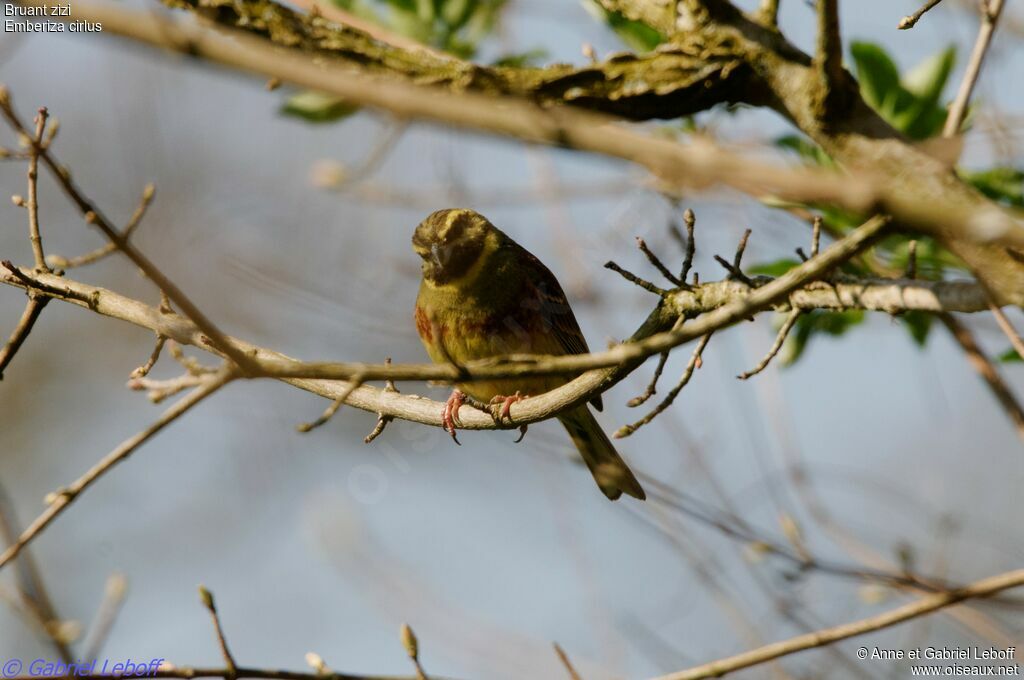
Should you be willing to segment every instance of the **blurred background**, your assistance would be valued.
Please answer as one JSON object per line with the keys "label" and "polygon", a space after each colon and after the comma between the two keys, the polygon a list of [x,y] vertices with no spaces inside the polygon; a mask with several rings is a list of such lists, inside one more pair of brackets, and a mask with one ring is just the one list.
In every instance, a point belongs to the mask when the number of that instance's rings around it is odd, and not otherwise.
{"label": "blurred background", "polygon": [[[214,591],[232,651],[243,665],[302,669],[309,650],[346,672],[411,674],[397,631],[404,621],[415,629],[427,673],[464,678],[565,678],[551,644],[557,640],[587,679],[650,677],[895,606],[909,594],[828,569],[805,569],[758,548],[761,539],[793,549],[796,531],[815,558],[844,570],[881,568],[964,581],[1020,566],[1024,558],[1020,519],[1024,456],[1010,422],[944,329],[935,328],[921,349],[899,319],[876,313],[841,337],[815,336],[792,367],[777,362],[751,381],[735,380],[766,352],[776,331],[768,314],[714,337],[695,376],[670,410],[617,446],[653,493],[648,503],[606,502],[557,424],[535,425],[520,445],[511,432],[462,433],[460,448],[439,430],[396,421],[370,446],[363,443],[375,416],[344,408],[326,426],[302,435],[294,427],[319,415],[327,402],[270,380],[233,384],[150,442],[81,497],[30,548],[59,615],[88,629],[112,573],[124,574],[129,588],[101,656],[212,666],[222,663],[196,584]],[[641,171],[622,163],[395,120],[363,111],[327,124],[281,113],[292,92],[174,55],[161,54],[103,35],[1,35],[0,75],[24,116],[43,104],[62,122],[55,151],[110,217],[127,221],[146,182],[155,182],[158,196],[134,241],[227,332],[303,359],[426,361],[410,318],[420,272],[409,242],[414,225],[435,208],[473,206],[546,262],[562,280],[592,348],[631,334],[655,299],[601,267],[609,259],[653,277],[633,241],[639,234],[671,263],[682,257],[666,228],[688,206],[697,212],[697,270],[705,281],[723,277],[711,255],[732,253],[743,229],[753,229],[746,263],[771,262],[809,245],[809,230],[799,219],[728,193],[693,194],[675,206],[654,191]],[[124,384],[153,348],[150,333],[55,301],[50,306],[0,384],[0,481],[22,528],[43,509],[44,495],[66,484],[163,411]],[[1024,645],[1022,605],[979,604],[749,671],[740,677],[880,677],[901,671],[898,663],[857,661],[852,651],[861,645]],[[585,63],[584,41],[600,55],[623,48],[622,38],[576,1],[509,0],[475,50],[482,63],[543,49],[542,61]],[[895,28],[916,2],[841,2],[845,37],[879,43],[905,70],[953,44],[958,56],[946,94],[951,97],[978,27],[972,7],[949,0],[906,33]],[[1021,165],[1021,15],[1011,2],[975,97],[978,109],[963,161],[968,166]],[[793,130],[772,113],[743,109],[705,113],[687,124],[736,147],[754,150]],[[44,174],[40,210],[47,252],[71,256],[102,244]],[[0,607],[0,658],[54,656],[50,647],[15,605]],[[71,276],[156,305],[158,293],[116,256]],[[625,406],[650,378],[653,361],[607,393],[600,420],[609,432],[643,414]],[[0,256],[30,263],[23,210],[0,200]],[[782,29],[805,50],[813,45],[815,13],[805,1],[783,1]],[[1001,354],[1008,344],[988,314],[966,319],[990,354]],[[23,309],[23,293],[0,289],[0,328],[5,338]],[[3,163],[0,184],[6,194],[25,193],[23,163]],[[684,347],[670,359],[658,396],[667,391],[691,354]],[[1011,387],[1024,394],[1024,367],[1002,365]],[[408,383],[398,388],[443,399],[447,389]],[[173,377],[181,368],[165,355],[152,376]],[[0,575],[5,600],[16,600],[14,571]]]}

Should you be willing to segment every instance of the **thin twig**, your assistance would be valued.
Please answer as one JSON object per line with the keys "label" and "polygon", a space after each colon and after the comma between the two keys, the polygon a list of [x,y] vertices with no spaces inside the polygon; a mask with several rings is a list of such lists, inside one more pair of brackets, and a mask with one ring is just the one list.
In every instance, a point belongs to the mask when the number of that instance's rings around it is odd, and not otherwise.
{"label": "thin twig", "polygon": [[320,417],[311,422],[299,424],[296,428],[300,433],[306,433],[328,422],[344,403],[353,392],[362,385],[364,381],[362,377],[357,375],[351,379],[345,389],[325,410]]}
{"label": "thin twig", "polygon": [[86,634],[84,646],[85,652],[81,658],[92,659],[99,657],[121,610],[125,599],[127,588],[127,578],[122,573],[114,573],[109,576],[105,585],[104,597]]}
{"label": "thin twig", "polygon": [[[387,425],[393,420],[393,417],[380,412],[377,412],[377,420],[373,429],[364,439],[364,443],[369,444],[382,434]],[[398,393],[399,391],[395,385],[394,381],[389,379],[385,381],[384,392]],[[385,357],[385,365],[391,365],[391,357]]]}
{"label": "thin twig", "polygon": [[[643,404],[652,396],[656,393],[657,384],[669,356],[669,352],[664,352],[659,355],[659,359],[652,377],[645,390],[642,394],[635,397],[627,402],[627,406],[632,407],[636,407]],[[675,331],[684,323],[686,316],[680,315],[673,325],[671,330]]]}
{"label": "thin twig", "polygon": [[[684,221],[686,229],[686,238],[685,255],[680,274],[679,279],[685,282],[691,270],[695,254],[695,214],[693,210],[688,208],[684,213]],[[693,285],[697,285],[696,278]]]}
{"label": "thin twig", "polygon": [[[15,566],[19,599],[42,633],[53,647],[63,662],[70,662],[75,658],[63,629],[62,622],[54,606],[35,561],[29,551],[23,550]],[[6,489],[0,484],[0,534],[4,547],[14,543],[18,534],[19,523],[12,503]]]}
{"label": "thin twig", "polygon": [[912,280],[917,278],[917,240],[912,240],[908,242],[907,263],[905,274],[905,278]]}
{"label": "thin twig", "polygon": [[582,680],[582,678],[575,669],[568,656],[561,646],[556,641],[553,645],[555,651],[561,662],[565,668],[571,680]]}
{"label": "thin twig", "polygon": [[[85,254],[68,259],[58,255],[50,255],[47,262],[53,267],[68,269],[79,267],[94,263],[116,251],[117,247],[114,243],[110,242]],[[122,232],[125,239],[129,239],[140,223],[155,196],[155,187],[152,183],[145,187],[139,203]]]}
{"label": "thin twig", "polygon": [[650,292],[663,297],[669,292],[648,281],[643,279],[623,268],[613,261],[607,261],[604,267],[616,272],[628,281]]}
{"label": "thin twig", "polygon": [[[203,330],[212,344],[240,367],[245,374],[255,374],[255,368],[250,358],[239,352],[229,343],[215,324],[167,277],[140,251],[126,239],[125,235],[115,228],[99,209],[79,189],[73,181],[69,170],[58,162],[48,148],[43,147],[33,139],[32,147],[50,170],[67,195],[82,213],[87,223],[96,227],[121,251],[199,327]],[[0,113],[17,132],[27,136],[27,131],[14,110],[7,89],[0,89]]]}
{"label": "thin twig", "polygon": [[993,315],[997,323],[1010,342],[1013,348],[1021,358],[1024,358],[1024,341],[1014,327],[1012,323],[1004,312],[997,304],[993,302],[990,307]]}
{"label": "thin twig", "polygon": [[990,577],[961,588],[928,595],[884,613],[849,623],[816,631],[683,671],[663,676],[656,680],[699,680],[705,678],[718,677],[743,669],[753,667],[798,652],[831,644],[842,640],[891,627],[900,623],[925,615],[970,599],[989,597],[1002,591],[1024,585],[1024,568]]}
{"label": "thin twig", "polygon": [[950,313],[941,313],[936,316],[948,329],[963,350],[969,362],[986,383],[1012,422],[1019,437],[1024,441],[1024,410],[992,362],[985,354],[977,343],[969,329]]}
{"label": "thin twig", "polygon": [[975,86],[980,75],[982,66],[993,36],[1004,5],[1004,0],[983,0],[983,14],[980,29],[969,61],[958,92],[950,108],[943,130],[943,137],[952,137],[959,133],[966,116],[969,103]]}
{"label": "thin twig", "polygon": [[819,254],[820,246],[820,240],[823,223],[823,218],[820,216],[815,216],[812,222],[812,234],[811,257],[815,257]]}
{"label": "thin twig", "polygon": [[640,250],[647,258],[652,265],[668,280],[673,284],[677,286],[683,285],[683,282],[672,273],[661,261],[654,252],[650,250],[645,241],[640,237],[636,237],[637,245]]}
{"label": "thin twig", "polygon": [[[29,151],[29,160],[27,173],[28,183],[28,192],[27,207],[29,223],[30,240],[35,262],[35,266],[38,271],[49,272],[42,245],[39,221],[38,206],[38,164],[41,152],[42,142],[48,115],[47,109],[44,107],[39,109],[35,121],[35,129]],[[4,105],[4,101],[0,101],[0,108]]]}
{"label": "thin twig", "polygon": [[901,30],[906,30],[914,27],[923,15],[939,4],[943,0],[928,0],[925,4],[912,14],[904,17],[899,21],[898,28]]}
{"label": "thin twig", "polygon": [[158,334],[154,348],[148,360],[142,365],[134,369],[130,374],[130,378],[137,379],[146,377],[155,365],[161,353],[167,338],[166,336]]}
{"label": "thin twig", "polygon": [[790,312],[780,329],[773,343],[768,352],[754,368],[737,376],[741,380],[746,380],[764,370],[778,353],[782,347],[788,335],[802,314],[803,310],[795,309]]}
{"label": "thin twig", "polygon": [[400,638],[408,656],[413,663],[416,673],[417,680],[429,680],[423,668],[419,659],[419,648],[418,639],[409,624],[403,623],[400,629]]}
{"label": "thin twig", "polygon": [[673,388],[659,404],[641,419],[631,424],[624,425],[613,434],[613,438],[623,438],[629,436],[642,427],[652,421],[672,404],[677,396],[690,380],[696,368],[701,364],[703,352],[711,338],[712,332],[702,337],[693,351],[680,379]]}
{"label": "thin twig", "polygon": [[213,623],[218,644],[225,662],[226,667],[229,672],[228,678],[237,677],[237,665],[233,656],[230,651],[218,613],[213,595],[205,586],[199,585],[200,598],[203,604],[209,612]]}
{"label": "thin twig", "polygon": [[0,351],[0,380],[2,380],[6,369],[28,336],[50,298],[29,290],[26,306],[19,321],[6,344]]}
{"label": "thin twig", "polygon": [[66,487],[50,495],[47,508],[23,531],[16,542],[5,550],[0,557],[0,568],[6,565],[26,546],[30,543],[77,498],[96,481],[116,465],[126,459],[145,442],[235,377],[233,372],[223,368],[219,373],[211,377],[200,386],[177,402],[161,415],[156,421],[143,430],[129,438],[104,457],[80,477]]}

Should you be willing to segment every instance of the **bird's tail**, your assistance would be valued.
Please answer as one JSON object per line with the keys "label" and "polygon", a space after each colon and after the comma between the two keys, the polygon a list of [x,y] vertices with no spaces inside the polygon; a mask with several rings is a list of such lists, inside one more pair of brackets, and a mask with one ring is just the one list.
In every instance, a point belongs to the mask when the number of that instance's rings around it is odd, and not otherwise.
{"label": "bird's tail", "polygon": [[641,486],[601,428],[588,407],[584,405],[558,418],[569,433],[574,443],[601,490],[611,500],[617,500],[623,492],[637,499],[644,500],[646,495]]}

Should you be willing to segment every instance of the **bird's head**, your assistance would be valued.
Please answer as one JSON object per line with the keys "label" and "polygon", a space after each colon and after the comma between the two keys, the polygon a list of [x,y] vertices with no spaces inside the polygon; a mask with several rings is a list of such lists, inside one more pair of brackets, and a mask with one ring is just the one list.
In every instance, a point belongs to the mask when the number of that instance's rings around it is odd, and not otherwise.
{"label": "bird's head", "polygon": [[500,232],[482,215],[472,209],[444,209],[433,212],[417,226],[412,239],[413,248],[422,259],[422,269],[424,278],[431,282],[441,284],[456,280],[465,275],[488,251],[490,246],[496,243]]}

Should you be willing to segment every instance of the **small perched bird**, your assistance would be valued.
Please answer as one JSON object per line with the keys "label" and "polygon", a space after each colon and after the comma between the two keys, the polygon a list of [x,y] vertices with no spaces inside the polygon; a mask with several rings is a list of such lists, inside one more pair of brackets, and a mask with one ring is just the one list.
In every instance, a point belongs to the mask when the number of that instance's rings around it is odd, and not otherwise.
{"label": "small perched bird", "polygon": [[[470,209],[444,209],[431,214],[417,226],[411,243],[422,260],[422,280],[415,308],[416,328],[430,357],[436,363],[462,362],[509,354],[526,353],[550,355],[581,354],[589,351],[576,319],[555,276],[537,258],[491,224],[484,216]],[[558,416],[603,493],[613,501],[623,493],[644,500],[645,492],[600,427],[586,404]],[[500,416],[507,417],[510,406],[525,395],[542,393],[568,383],[568,378],[557,376],[534,376],[459,384],[447,402],[443,415],[445,427],[454,437],[459,408],[469,397],[490,404],[503,404]],[[599,395],[590,402],[600,411],[601,403]]]}

